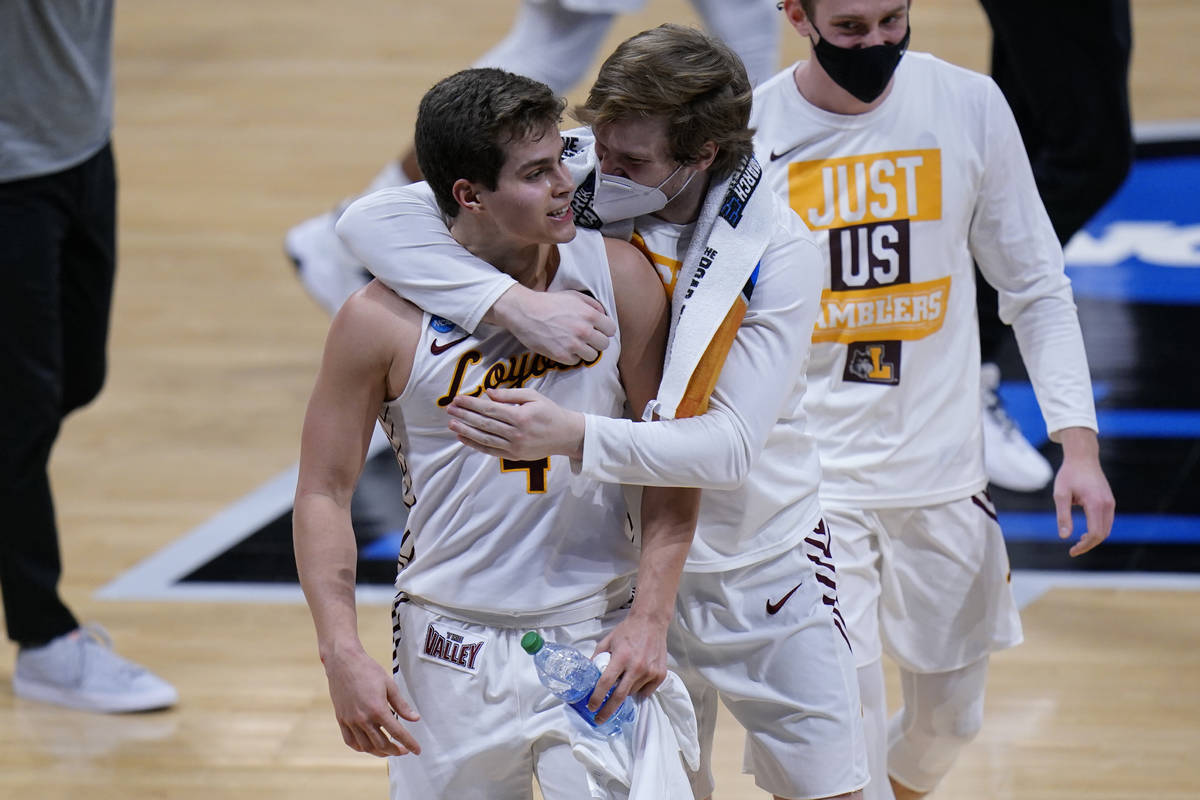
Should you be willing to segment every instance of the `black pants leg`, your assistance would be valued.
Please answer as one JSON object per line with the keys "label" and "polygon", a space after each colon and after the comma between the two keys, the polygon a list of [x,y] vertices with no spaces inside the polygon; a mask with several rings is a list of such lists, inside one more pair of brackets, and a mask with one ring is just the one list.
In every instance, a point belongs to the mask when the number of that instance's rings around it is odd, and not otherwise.
{"label": "black pants leg", "polygon": [[111,149],[107,146],[87,161],[61,173],[0,184],[0,393],[0,578],[0,586],[9,638],[22,645],[41,644],[78,626],[57,592],[61,568],[57,528],[47,468],[52,447],[64,416],[91,401],[101,389],[106,369],[106,347],[115,271],[116,183]]}
{"label": "black pants leg", "polygon": [[[1123,182],[1131,166],[1133,150],[1128,93],[1128,69],[1132,43],[1129,0],[980,0],[993,30],[992,75],[1011,106],[1020,129],[1043,203],[1059,238],[1064,244],[1103,206]],[[998,317],[996,291],[977,274],[977,291],[983,359],[992,360],[1006,332]]]}

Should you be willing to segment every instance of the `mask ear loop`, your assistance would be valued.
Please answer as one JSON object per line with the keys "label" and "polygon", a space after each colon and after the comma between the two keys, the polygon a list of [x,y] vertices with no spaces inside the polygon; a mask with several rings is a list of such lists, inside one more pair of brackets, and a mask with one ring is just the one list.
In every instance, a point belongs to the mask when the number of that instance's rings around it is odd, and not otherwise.
{"label": "mask ear loop", "polygon": [[[692,179],[696,176],[697,172],[692,172],[681,188],[668,199],[668,204],[681,195],[690,183]],[[682,163],[680,166],[667,180],[668,180],[683,167]],[[660,184],[660,186],[664,184]]]}
{"label": "mask ear loop", "polygon": [[669,175],[664,178],[658,185],[653,188],[661,190],[664,185],[668,182],[682,169],[684,165],[681,162],[674,171]]}

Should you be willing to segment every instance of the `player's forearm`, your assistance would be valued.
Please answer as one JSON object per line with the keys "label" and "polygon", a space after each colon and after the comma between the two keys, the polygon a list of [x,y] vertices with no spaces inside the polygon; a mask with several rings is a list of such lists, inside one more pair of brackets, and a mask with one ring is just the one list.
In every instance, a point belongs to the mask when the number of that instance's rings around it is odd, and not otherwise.
{"label": "player's forearm", "polygon": [[1063,449],[1064,463],[1071,462],[1099,462],[1099,451],[1098,436],[1096,431],[1086,427],[1070,427],[1050,433],[1051,438],[1060,443]]}
{"label": "player's forearm", "polygon": [[1025,306],[1014,320],[1013,326],[1021,353],[1048,430],[1053,432],[1074,427],[1097,429],[1092,387],[1083,340],[1075,308],[1067,294],[1041,297]]}
{"label": "player's forearm", "polygon": [[688,488],[645,487],[642,498],[642,541],[637,580],[637,590],[630,615],[640,617],[660,627],[664,634],[674,615],[675,599],[681,575],[695,531],[700,499],[700,490]]}
{"label": "player's forearm", "polygon": [[719,490],[733,489],[741,485],[753,464],[756,443],[734,415],[714,403],[703,416],[686,419],[637,423],[625,420],[586,415],[581,461],[583,474],[600,481],[655,486],[687,486]]}
{"label": "player's forearm", "polygon": [[355,595],[357,552],[348,509],[338,505],[326,494],[298,493],[294,509],[293,538],[298,574],[316,629],[319,652],[323,661],[344,647],[361,648],[357,627]]}

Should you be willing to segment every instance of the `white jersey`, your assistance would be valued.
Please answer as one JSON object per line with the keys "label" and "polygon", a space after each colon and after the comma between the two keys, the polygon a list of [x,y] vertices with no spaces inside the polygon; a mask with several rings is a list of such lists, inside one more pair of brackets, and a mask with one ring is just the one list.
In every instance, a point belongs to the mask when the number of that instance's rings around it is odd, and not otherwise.
{"label": "white jersey", "polygon": [[1020,135],[1004,98],[990,78],[911,51],[900,61],[890,93],[877,108],[859,115],[832,114],[809,103],[796,88],[791,66],[756,89],[751,125],[756,128],[756,151],[771,189],[785,198],[814,233],[825,260],[825,289],[814,332],[806,406],[822,452],[822,501],[830,505],[869,508],[929,505],[969,496],[985,487],[980,416],[978,327],[975,308],[974,261],[999,293],[1000,317],[1013,326],[1049,430],[1096,424],[1085,353],[1060,247],[1038,194]]}
{"label": "white jersey", "polygon": [[[626,507],[620,486],[605,485],[572,473],[566,456],[524,463],[485,455],[460,444],[448,427],[447,404],[458,394],[475,394],[486,388],[534,388],[566,407],[607,415],[622,414],[625,397],[618,373],[620,334],[595,361],[567,367],[530,352],[504,329],[483,325],[470,335],[442,318],[425,313],[411,374],[404,392],[385,404],[379,415],[406,475],[405,502],[411,506],[401,551],[397,588],[411,596],[469,616],[472,611],[495,615],[534,613],[599,597],[610,582],[637,573],[638,547],[627,527]],[[571,243],[557,245],[561,261],[549,288],[588,291],[615,316],[613,288],[602,236],[581,230]]]}
{"label": "white jersey", "polygon": [[[599,479],[658,485],[703,486],[698,526],[685,568],[688,572],[724,571],[754,563],[791,548],[813,529],[820,515],[818,488],[821,469],[814,437],[807,432],[803,402],[809,333],[817,310],[820,264],[813,241],[795,215],[778,203],[774,231],[755,275],[747,310],[714,389],[710,411],[699,417],[662,423],[640,423],[588,416],[582,471]],[[670,293],[694,228],[643,216],[637,221],[634,242],[646,250]],[[731,465],[731,452],[744,459],[744,466]]]}

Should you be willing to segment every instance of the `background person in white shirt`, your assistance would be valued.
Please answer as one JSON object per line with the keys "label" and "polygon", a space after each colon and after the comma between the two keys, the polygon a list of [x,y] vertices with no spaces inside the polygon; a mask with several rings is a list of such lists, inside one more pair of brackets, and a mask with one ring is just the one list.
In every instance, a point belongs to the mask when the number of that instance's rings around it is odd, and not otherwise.
{"label": "background person in white shirt", "polygon": [[[817,319],[806,402],[822,458],[822,501],[833,532],[866,716],[873,779],[866,797],[889,797],[887,774],[898,798],[918,797],[932,790],[980,727],[988,654],[1022,640],[1003,540],[986,488],[979,403],[979,335],[975,309],[974,261],[999,294],[1000,317],[1013,327],[1051,436],[1064,450],[1054,492],[1060,537],[1072,535],[1071,505],[1083,506],[1088,526],[1070,552],[1077,556],[1104,540],[1112,525],[1114,501],[1098,460],[1096,424],[1086,357],[1059,243],[1042,205],[1012,112],[992,80],[921,53],[905,53],[910,29],[906,0],[786,0],[783,8],[792,27],[812,42],[814,55],[760,85],[755,97],[756,148],[770,184],[811,227],[826,259],[824,306]],[[900,664],[904,706],[886,729],[881,657],[884,648]]]}

